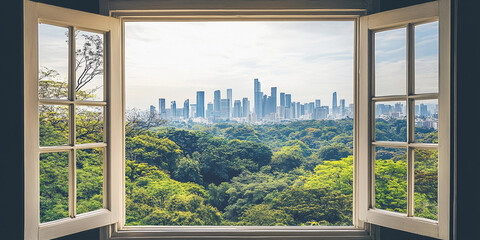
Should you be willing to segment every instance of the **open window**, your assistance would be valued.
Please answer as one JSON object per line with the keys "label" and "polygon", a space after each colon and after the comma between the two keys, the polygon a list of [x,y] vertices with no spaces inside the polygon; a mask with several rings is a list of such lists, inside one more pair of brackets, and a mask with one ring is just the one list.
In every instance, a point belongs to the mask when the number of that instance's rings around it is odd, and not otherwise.
{"label": "open window", "polygon": [[25,239],[50,239],[114,223],[118,220],[121,204],[119,200],[120,190],[114,183],[120,181],[122,174],[121,166],[122,152],[112,150],[120,147],[122,142],[122,123],[116,119],[121,119],[120,50],[120,31],[119,21],[114,18],[91,14],[25,1],[25,147]]}
{"label": "open window", "polygon": [[[295,239],[299,236],[322,239],[341,236],[347,239],[369,239],[368,223],[448,240],[450,233],[450,101],[450,48],[449,1],[441,0],[397,10],[364,16],[365,10],[327,10],[323,9],[289,10],[218,10],[114,11],[108,17],[25,1],[25,239],[51,239],[94,228],[103,227],[102,236],[106,239],[121,239],[179,237],[190,238],[264,236]],[[125,227],[125,137],[124,46],[121,29],[125,28],[125,18],[134,22],[140,19],[170,22],[219,19],[312,21],[317,20],[352,20],[354,27],[354,103],[351,107],[354,119],[352,132],[354,136],[352,226],[343,227],[313,226],[226,227],[222,226],[172,226],[161,228],[154,226]],[[227,89],[227,101],[220,101],[218,111],[213,103],[210,115],[218,112],[221,119],[222,106],[238,116],[242,115],[239,108],[249,101],[233,103]],[[292,99],[286,94],[280,96],[280,110],[284,118],[293,116],[294,112],[286,114],[284,109]],[[198,106],[188,109],[190,102],[184,101],[187,111],[174,111],[183,117],[200,113]],[[316,108],[317,102],[296,106],[296,112]],[[205,105],[201,91],[195,96]],[[325,109],[319,108],[318,116],[323,116]],[[159,113],[164,115],[162,105],[159,101]],[[337,109],[346,109],[344,100]],[[384,128],[396,125],[396,130]]]}
{"label": "open window", "polygon": [[[359,218],[363,221],[432,237],[445,239],[449,238],[450,184],[450,126],[449,119],[450,115],[449,46],[448,19],[442,8],[442,2],[433,2],[406,8],[360,17],[360,46],[359,131],[359,189],[360,206]],[[395,129],[385,129],[386,122],[395,122]]]}

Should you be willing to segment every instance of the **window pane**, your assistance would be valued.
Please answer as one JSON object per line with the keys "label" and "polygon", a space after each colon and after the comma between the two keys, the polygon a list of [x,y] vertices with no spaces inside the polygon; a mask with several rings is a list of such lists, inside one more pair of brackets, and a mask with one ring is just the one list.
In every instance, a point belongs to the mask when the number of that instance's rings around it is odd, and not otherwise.
{"label": "window pane", "polygon": [[407,207],[407,171],[406,148],[398,148],[376,147],[375,156],[375,208],[377,208],[402,213],[406,213]]}
{"label": "window pane", "polygon": [[68,28],[61,27],[45,24],[38,24],[38,30],[39,66],[40,66],[38,78],[39,78],[39,98],[58,99],[68,99],[68,62],[69,56],[68,52],[69,48],[68,43]]}
{"label": "window pane", "polygon": [[415,150],[414,155],[415,170],[414,177],[414,185],[415,183],[414,192],[414,204],[415,208],[414,216],[437,220],[438,214],[438,150]]}
{"label": "window pane", "polygon": [[419,100],[415,102],[415,142],[428,143],[438,143],[438,100]]}
{"label": "window pane", "polygon": [[353,195],[353,92],[354,21],[262,21],[218,22],[125,22],[125,91],[126,95],[125,182],[125,222],[127,226],[148,225],[282,226],[352,225]]}
{"label": "window pane", "polygon": [[399,29],[389,30],[375,33],[375,96],[396,95],[406,95],[406,28],[401,28]]}
{"label": "window pane", "polygon": [[47,105],[39,105],[39,138],[40,146],[54,146],[67,145],[69,142],[68,136],[69,132],[69,106]]}
{"label": "window pane", "polygon": [[69,161],[69,152],[58,152],[56,153],[44,153],[40,154],[40,162],[39,160],[40,168],[40,221],[41,223],[60,219],[68,217],[69,213],[68,209],[69,205],[68,197],[69,187],[69,167],[68,169]]}
{"label": "window pane", "polygon": [[407,128],[406,109],[406,105],[405,101],[401,101],[397,102],[375,102],[375,141],[396,141],[407,142]]}
{"label": "window pane", "polygon": [[438,22],[433,22],[431,23],[423,24],[415,26],[415,93],[433,93],[438,92],[439,61],[438,56],[439,45],[438,28]]}
{"label": "window pane", "polygon": [[104,141],[104,107],[94,106],[80,106],[76,108],[76,144],[93,143],[98,143]]}
{"label": "window pane", "polygon": [[102,34],[83,31],[76,31],[76,67],[75,65],[76,73],[76,98],[79,100],[96,100],[100,101],[104,99],[104,35]]}
{"label": "window pane", "polygon": [[77,189],[77,205],[76,210],[77,214],[83,213],[103,208],[103,191],[104,176],[103,172],[104,164],[104,150],[100,148],[93,149],[77,150],[76,155]]}

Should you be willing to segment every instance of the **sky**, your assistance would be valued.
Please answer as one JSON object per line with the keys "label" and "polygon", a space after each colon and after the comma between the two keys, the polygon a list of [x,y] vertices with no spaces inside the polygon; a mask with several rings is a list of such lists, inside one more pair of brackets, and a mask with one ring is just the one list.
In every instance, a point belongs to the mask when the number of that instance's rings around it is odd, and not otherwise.
{"label": "sky", "polygon": [[[320,99],[323,105],[331,106],[333,92],[337,91],[338,99],[346,99],[346,105],[352,103],[353,95],[354,39],[354,23],[350,21],[276,21],[268,22],[249,21],[245,22],[127,22],[125,26],[125,79],[127,108],[148,109],[150,105],[158,106],[158,98],[166,98],[168,108],[170,101],[175,100],[180,108],[185,100],[189,98],[191,104],[196,103],[196,91],[205,91],[205,104],[213,101],[213,92],[220,89],[222,98],[226,98],[226,89],[233,88],[233,100],[239,100],[248,96],[253,108],[253,78],[258,78],[265,94],[270,95],[270,87],[277,87],[278,99],[281,92],[292,94],[292,101],[309,102]],[[376,95],[401,94],[405,92],[406,29],[402,28],[375,33],[375,61]],[[438,92],[438,22],[419,25],[415,27],[415,72],[417,92]],[[68,62],[67,29],[39,23],[39,66],[57,70],[60,74],[57,80],[66,80]]]}
{"label": "sky", "polygon": [[125,26],[125,52],[126,96],[127,108],[147,109],[151,105],[158,106],[158,98],[165,98],[168,109],[172,100],[176,100],[177,106],[181,107],[185,99],[190,99],[191,104],[196,102],[196,91],[205,91],[205,103],[213,102],[214,90],[221,90],[221,97],[226,99],[226,89],[233,89],[233,100],[239,100],[248,96],[253,107],[253,80],[258,77],[264,94],[270,95],[270,87],[277,87],[278,100],[281,92],[292,94],[292,101],[309,102],[320,99],[323,105],[331,105],[333,91],[337,92],[338,100],[344,98],[347,104],[352,103],[353,95],[354,23],[350,21],[324,22],[305,22],[273,21],[266,22],[127,22]]}

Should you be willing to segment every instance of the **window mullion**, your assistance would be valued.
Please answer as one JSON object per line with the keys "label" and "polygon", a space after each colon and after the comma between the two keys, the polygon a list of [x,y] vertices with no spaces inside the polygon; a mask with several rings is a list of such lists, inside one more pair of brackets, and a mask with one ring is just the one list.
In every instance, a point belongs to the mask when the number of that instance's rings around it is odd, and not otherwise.
{"label": "window mullion", "polygon": [[[414,131],[415,125],[415,104],[414,99],[408,98],[407,101],[407,107],[406,111],[407,115],[407,216],[411,217],[414,213],[414,166],[413,149],[409,145],[415,141],[414,137],[415,135]],[[410,96],[414,94],[415,84],[415,68],[414,70],[415,63],[414,34],[414,28],[413,24],[408,24],[407,29],[407,67],[407,80],[406,82],[407,96]]]}
{"label": "window mullion", "polygon": [[[75,90],[76,86],[76,56],[75,35],[76,27],[70,27],[69,36],[69,76],[70,78],[69,99],[71,102],[70,106],[69,133],[69,143],[73,148],[76,143],[76,106],[75,102],[76,98]],[[69,214],[73,219],[76,215],[76,149],[74,148],[70,151],[69,158]]]}

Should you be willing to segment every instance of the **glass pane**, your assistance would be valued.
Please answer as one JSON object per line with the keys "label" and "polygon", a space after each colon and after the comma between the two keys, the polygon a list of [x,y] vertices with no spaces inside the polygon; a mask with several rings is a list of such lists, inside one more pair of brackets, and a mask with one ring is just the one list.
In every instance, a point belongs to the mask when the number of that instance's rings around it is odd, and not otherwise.
{"label": "glass pane", "polygon": [[75,68],[76,72],[76,98],[80,100],[98,100],[100,101],[104,99],[104,36],[103,34],[81,31],[76,31],[76,64]]}
{"label": "glass pane", "polygon": [[39,135],[40,146],[55,146],[68,145],[69,141],[68,137],[69,129],[69,106],[47,105],[39,105]]}
{"label": "glass pane", "polygon": [[79,144],[104,142],[104,107],[94,106],[80,106],[76,108],[76,143]]}
{"label": "glass pane", "polygon": [[404,27],[399,29],[389,30],[375,33],[375,96],[396,95],[406,95],[406,30]]}
{"label": "glass pane", "polygon": [[44,153],[40,154],[40,159],[39,163],[40,171],[40,221],[41,223],[65,218],[69,216],[68,206],[69,206],[68,198],[69,184],[69,167],[68,169],[69,161],[69,152],[59,152],[57,153]]}
{"label": "glass pane", "polygon": [[69,52],[68,39],[68,28],[61,27],[45,24],[38,24],[38,28],[39,68],[38,78],[39,78],[39,98],[58,99],[68,99],[68,62],[69,57],[68,50]]}
{"label": "glass pane", "polygon": [[77,203],[76,210],[77,214],[83,213],[103,208],[103,185],[104,179],[103,174],[104,152],[102,148],[77,150],[76,154],[77,190]]}
{"label": "glass pane", "polygon": [[398,212],[402,213],[406,213],[407,207],[407,171],[406,148],[398,148],[376,147],[375,158],[375,208]]}
{"label": "glass pane", "polygon": [[415,142],[428,143],[438,143],[438,100],[419,100],[415,102]]}
{"label": "glass pane", "polygon": [[437,220],[438,212],[438,150],[415,150],[414,155],[415,170],[414,177],[414,207],[415,205],[414,216]]}
{"label": "glass pane", "polygon": [[438,22],[433,22],[431,23],[423,24],[415,26],[415,93],[431,93],[438,92],[439,63],[438,58],[439,43],[438,30]]}
{"label": "glass pane", "polygon": [[396,102],[375,102],[375,141],[396,141],[407,142],[407,130],[406,107],[406,101],[400,101]]}

